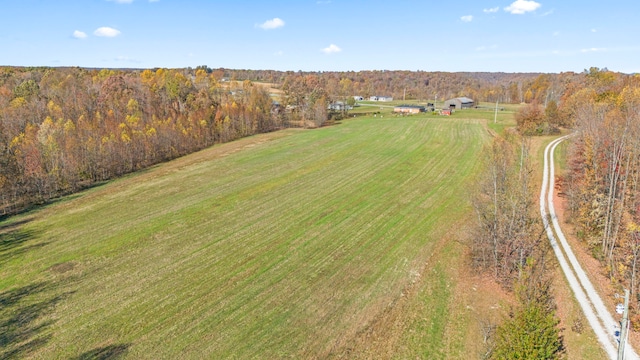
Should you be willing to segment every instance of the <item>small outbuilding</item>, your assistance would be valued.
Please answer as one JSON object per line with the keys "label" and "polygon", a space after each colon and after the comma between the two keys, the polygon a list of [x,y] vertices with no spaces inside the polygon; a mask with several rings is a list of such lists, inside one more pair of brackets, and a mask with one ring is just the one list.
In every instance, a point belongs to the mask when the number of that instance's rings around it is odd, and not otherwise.
{"label": "small outbuilding", "polygon": [[466,97],[460,97],[456,98],[445,101],[444,106],[444,108],[455,109],[462,109],[473,108],[474,106],[474,100],[471,99]]}
{"label": "small outbuilding", "polygon": [[346,104],[345,103],[340,101],[336,101],[336,102],[331,103],[328,105],[328,109],[334,111],[339,111],[352,110],[353,108],[353,106]]}
{"label": "small outbuilding", "polygon": [[393,101],[393,97],[387,96],[371,96],[369,99],[369,101],[377,101],[388,102]]}
{"label": "small outbuilding", "polygon": [[402,113],[415,114],[426,111],[426,109],[424,106],[414,105],[399,105],[394,107],[394,112],[397,113]]}

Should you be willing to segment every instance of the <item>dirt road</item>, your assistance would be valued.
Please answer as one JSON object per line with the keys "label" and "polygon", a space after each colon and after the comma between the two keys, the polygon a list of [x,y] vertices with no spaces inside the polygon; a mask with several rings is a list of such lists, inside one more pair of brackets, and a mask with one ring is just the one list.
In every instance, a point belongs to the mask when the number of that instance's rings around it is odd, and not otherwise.
{"label": "dirt road", "polygon": [[[616,359],[618,351],[617,346],[618,342],[614,335],[620,323],[615,320],[594,288],[570,247],[560,227],[553,204],[553,197],[555,174],[553,155],[556,146],[571,135],[567,135],[552,141],[546,148],[544,154],[544,161],[543,180],[540,195],[540,212],[548,238],[565,276],[590,325],[602,346],[611,359]],[[624,359],[640,359],[627,341]]]}

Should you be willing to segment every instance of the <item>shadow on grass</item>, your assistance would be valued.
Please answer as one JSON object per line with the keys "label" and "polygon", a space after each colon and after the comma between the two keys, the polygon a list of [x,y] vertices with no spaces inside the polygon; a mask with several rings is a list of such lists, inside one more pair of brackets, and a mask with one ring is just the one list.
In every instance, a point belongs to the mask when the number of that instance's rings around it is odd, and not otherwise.
{"label": "shadow on grass", "polygon": [[118,345],[111,345],[99,348],[94,349],[90,351],[84,353],[79,356],[71,359],[74,360],[114,360],[119,359],[124,356],[127,352],[131,344],[122,344]]}
{"label": "shadow on grass", "polygon": [[8,208],[0,209],[3,212],[0,215],[0,222],[7,220],[17,215],[27,214],[65,201],[69,201],[78,198],[87,190],[105,185],[109,181],[102,181],[83,186],[72,192],[64,192],[48,200],[31,201],[19,204],[14,204]]}
{"label": "shadow on grass", "polygon": [[21,228],[21,224],[12,224],[10,225],[5,225],[0,231],[0,266],[11,259],[33,250],[40,248],[48,244],[47,242],[30,243],[30,241],[36,238],[36,232],[32,230],[26,230]]}
{"label": "shadow on grass", "polygon": [[[19,227],[26,224],[31,222],[34,218],[30,217],[22,220],[16,221],[9,223],[0,225],[0,234],[14,230]],[[0,215],[0,221],[2,221],[2,217]]]}
{"label": "shadow on grass", "polygon": [[48,283],[37,283],[13,289],[0,293],[0,359],[25,357],[47,344],[51,337],[46,331],[54,322],[45,318],[53,310],[58,303],[69,297],[73,293],[52,294],[54,287]]}

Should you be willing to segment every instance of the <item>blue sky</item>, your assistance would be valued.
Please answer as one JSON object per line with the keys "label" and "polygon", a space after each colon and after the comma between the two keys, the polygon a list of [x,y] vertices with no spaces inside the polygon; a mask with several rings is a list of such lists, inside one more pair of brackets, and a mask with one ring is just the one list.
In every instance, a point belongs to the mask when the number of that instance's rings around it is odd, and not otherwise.
{"label": "blue sky", "polygon": [[208,66],[213,68],[260,69],[318,71],[400,70],[446,71],[536,72],[581,71],[592,66],[623,72],[640,72],[640,2],[628,0],[593,1],[503,0],[420,1],[416,0],[373,1],[353,0],[208,1],[204,0],[0,0],[0,65],[34,66],[135,67],[133,68]]}

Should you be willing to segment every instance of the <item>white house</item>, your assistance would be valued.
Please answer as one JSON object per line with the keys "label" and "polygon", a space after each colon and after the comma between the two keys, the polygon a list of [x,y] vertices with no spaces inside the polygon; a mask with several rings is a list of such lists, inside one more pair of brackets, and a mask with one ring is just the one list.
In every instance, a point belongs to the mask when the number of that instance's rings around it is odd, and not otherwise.
{"label": "white house", "polygon": [[386,102],[393,101],[393,98],[389,96],[372,96],[368,99],[371,101],[381,101]]}

